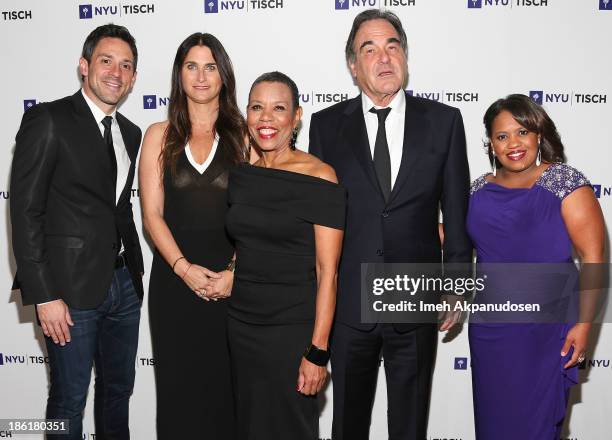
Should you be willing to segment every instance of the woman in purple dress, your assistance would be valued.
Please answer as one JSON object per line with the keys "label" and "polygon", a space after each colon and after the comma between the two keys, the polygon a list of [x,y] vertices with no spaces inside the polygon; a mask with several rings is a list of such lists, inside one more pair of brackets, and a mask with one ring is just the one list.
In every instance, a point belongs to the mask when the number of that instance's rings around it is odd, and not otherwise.
{"label": "woman in purple dress", "polygon": [[[472,184],[467,226],[476,249],[478,263],[572,263],[572,245],[583,263],[602,263],[604,256],[604,224],[601,210],[588,181],[582,173],[564,163],[563,145],[553,122],[542,108],[525,95],[514,94],[491,104],[483,118],[488,138],[488,153],[493,165],[493,172],[480,177]],[[500,440],[511,439],[556,440],[560,438],[570,387],[577,382],[577,363],[584,360],[590,328],[590,323],[527,323],[521,324],[487,323],[472,323],[469,327],[476,436],[478,440]]]}

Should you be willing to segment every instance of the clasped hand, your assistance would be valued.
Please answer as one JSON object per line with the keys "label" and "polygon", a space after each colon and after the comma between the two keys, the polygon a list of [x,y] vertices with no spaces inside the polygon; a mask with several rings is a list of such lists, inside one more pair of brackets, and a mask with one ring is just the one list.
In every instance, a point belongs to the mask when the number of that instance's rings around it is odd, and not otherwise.
{"label": "clasped hand", "polygon": [[207,301],[211,299],[215,301],[221,298],[226,298],[230,296],[233,283],[233,272],[225,270],[217,273],[206,268],[192,263],[187,269],[183,277],[184,281],[193,292],[201,298]]}

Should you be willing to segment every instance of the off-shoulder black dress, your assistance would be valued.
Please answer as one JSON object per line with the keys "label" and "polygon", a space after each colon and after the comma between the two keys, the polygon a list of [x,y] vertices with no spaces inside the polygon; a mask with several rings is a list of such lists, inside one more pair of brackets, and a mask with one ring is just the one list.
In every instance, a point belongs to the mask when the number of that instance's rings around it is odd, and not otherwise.
{"label": "off-shoulder black dress", "polygon": [[303,352],[311,340],[314,322],[317,286],[315,266],[316,261],[314,224],[340,229],[344,228],[346,195],[344,189],[338,185],[320,178],[283,170],[264,168],[244,164],[231,171],[228,191],[229,207],[226,224],[228,231],[235,241],[237,264],[233,289],[228,312],[228,333],[233,374],[235,378],[237,413],[237,436],[242,440],[270,438],[300,440],[318,440],[318,408],[316,398],[303,396],[296,390],[299,368]]}

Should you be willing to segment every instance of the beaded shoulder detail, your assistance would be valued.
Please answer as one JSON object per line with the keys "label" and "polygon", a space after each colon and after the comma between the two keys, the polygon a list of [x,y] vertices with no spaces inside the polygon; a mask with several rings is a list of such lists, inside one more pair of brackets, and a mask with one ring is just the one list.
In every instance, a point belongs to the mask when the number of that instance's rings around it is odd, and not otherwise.
{"label": "beaded shoulder detail", "polygon": [[482,175],[472,182],[470,189],[470,196],[472,195],[483,187],[487,182],[485,178],[488,174],[488,173]]}
{"label": "beaded shoulder detail", "polygon": [[577,189],[583,186],[591,185],[588,179],[581,172],[566,164],[560,163],[553,163],[549,168],[544,171],[536,183],[538,185],[546,189],[562,200],[568,195]]}

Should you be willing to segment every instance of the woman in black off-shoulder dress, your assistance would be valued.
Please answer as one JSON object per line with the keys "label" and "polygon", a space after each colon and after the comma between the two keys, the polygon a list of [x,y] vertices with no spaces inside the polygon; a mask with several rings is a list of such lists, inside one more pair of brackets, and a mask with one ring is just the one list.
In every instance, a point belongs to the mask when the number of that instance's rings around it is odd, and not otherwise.
{"label": "woman in black off-shoulder dress", "polygon": [[345,211],[345,191],[335,183],[335,173],[331,168],[312,156],[294,149],[295,131],[302,110],[297,105],[297,88],[289,78],[276,71],[257,78],[250,91],[247,123],[251,139],[262,158],[254,165],[242,164],[230,172],[228,196],[230,206],[227,217],[227,230],[236,242],[236,267],[234,284],[228,312],[228,334],[233,373],[235,377],[237,413],[237,436],[242,440],[267,439],[318,440],[318,407],[315,394],[325,385],[328,341],[335,306],[336,274],[343,232]]}

